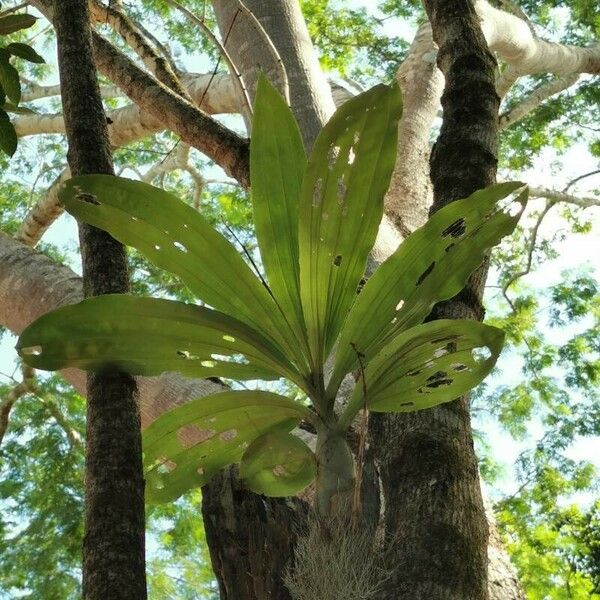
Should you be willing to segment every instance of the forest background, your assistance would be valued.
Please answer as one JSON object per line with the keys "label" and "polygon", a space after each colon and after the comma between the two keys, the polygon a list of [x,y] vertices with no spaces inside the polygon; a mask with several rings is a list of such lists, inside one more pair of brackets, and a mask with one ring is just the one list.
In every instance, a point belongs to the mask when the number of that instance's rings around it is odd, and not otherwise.
{"label": "forest background", "polygon": [[[473,395],[472,406],[480,468],[500,531],[529,597],[551,599],[600,597],[600,503],[597,482],[600,407],[597,396],[600,304],[594,266],[598,267],[598,196],[593,190],[598,181],[599,125],[594,112],[600,98],[596,79],[583,73],[554,77],[545,74],[520,78],[503,101],[501,121],[500,179],[520,179],[532,185],[534,198],[518,231],[495,252],[485,300],[488,320],[508,330],[509,342],[494,376]],[[15,339],[7,330],[3,332],[0,395],[3,408],[11,404],[6,424],[0,423],[0,598],[77,598],[79,593],[83,498],[82,493],[84,402],[60,377],[34,376],[19,367],[11,350]],[[31,43],[46,60],[46,65],[19,61],[24,105],[35,113],[12,115],[20,145],[12,159],[2,155],[1,230],[79,271],[74,221],[51,210],[53,182],[60,177],[66,161],[61,126],[53,29],[42,18],[35,27],[10,38]],[[387,1],[375,8],[356,2],[303,1],[310,36],[338,99],[394,77],[426,15],[418,3]],[[119,146],[114,155],[118,171],[170,189],[208,216],[233,242],[255,249],[247,194],[205,157],[167,130]],[[200,493],[196,490],[172,505],[152,508],[149,514],[149,583],[151,598],[217,598],[199,514]],[[159,47],[182,71],[207,74],[196,78],[200,106],[210,112],[239,112],[235,104],[226,105],[232,86],[216,47],[203,31],[164,2],[125,3],[128,14],[153,34]],[[592,1],[503,4],[501,8],[524,17],[539,37],[580,47],[596,44],[600,23]],[[188,291],[134,253],[130,254],[135,292],[191,300]],[[130,102],[106,79],[102,88],[114,131],[129,135],[114,116]],[[218,35],[209,3],[189,2],[185,4]],[[133,57],[110,23],[99,23],[98,29]],[[245,129],[239,116],[218,117],[241,133]],[[428,136],[434,141],[441,121],[436,116]],[[40,242],[42,214],[51,226]]]}

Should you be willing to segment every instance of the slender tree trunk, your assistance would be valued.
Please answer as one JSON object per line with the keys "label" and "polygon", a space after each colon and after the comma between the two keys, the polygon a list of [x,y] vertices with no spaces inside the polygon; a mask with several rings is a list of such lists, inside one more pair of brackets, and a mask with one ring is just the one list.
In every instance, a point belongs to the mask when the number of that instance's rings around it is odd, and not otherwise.
{"label": "slender tree trunk", "polygon": [[[463,398],[434,409],[407,415],[381,416],[373,420],[375,440],[388,440],[385,444],[377,444],[386,503],[386,527],[388,535],[395,541],[393,555],[394,574],[388,583],[388,599],[487,600],[487,552],[488,530],[481,494],[476,457],[474,452],[467,398]],[[488,49],[470,0],[426,0],[425,4],[432,24],[434,38],[439,47],[438,64],[446,79],[442,100],[443,124],[431,157],[431,173],[434,189],[433,211],[494,182],[496,170],[497,125],[499,100],[494,87],[495,61]],[[480,301],[486,270],[485,266],[473,275],[466,289],[455,298],[436,307],[431,318],[464,318],[481,319],[483,315]]]}
{"label": "slender tree trunk", "polygon": [[[83,555],[83,587],[85,600],[142,600],[146,598],[144,543],[144,486],[141,456],[140,418],[135,396],[136,388],[132,376],[117,372],[88,375],[87,398],[87,426],[85,499],[85,531]],[[68,160],[72,174],[113,173],[106,120],[101,101],[92,54],[88,6],[86,0],[56,0],[54,7],[62,98],[68,144]],[[80,223],[80,241],[83,264],[84,294],[88,296],[127,292],[129,286],[125,249],[106,233]]]}

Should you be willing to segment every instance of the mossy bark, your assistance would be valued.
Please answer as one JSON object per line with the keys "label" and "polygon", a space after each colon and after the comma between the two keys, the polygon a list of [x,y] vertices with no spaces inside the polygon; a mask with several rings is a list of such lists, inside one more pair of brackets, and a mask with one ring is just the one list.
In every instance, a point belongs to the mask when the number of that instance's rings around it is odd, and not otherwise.
{"label": "mossy bark", "polygon": [[[390,554],[394,569],[387,583],[387,599],[487,600],[487,551],[488,531],[482,499],[467,399],[463,398],[437,408],[407,415],[374,416],[372,433],[382,476],[386,507],[386,528],[389,538],[399,540]],[[442,98],[443,124],[431,155],[431,175],[434,188],[433,212],[446,205],[494,182],[496,172],[497,130],[499,99],[495,90],[495,60],[487,47],[471,0],[426,0],[425,5],[432,25],[434,38],[439,47],[437,62],[446,79]],[[480,300],[487,270],[484,265],[471,278],[465,289],[455,298],[435,307],[430,318],[459,318],[482,319],[483,311]]]}
{"label": "mossy bark", "polygon": [[[85,600],[143,600],[147,597],[145,577],[144,538],[144,485],[141,455],[140,417],[135,395],[137,390],[132,376],[117,372],[88,375],[87,397],[86,471],[85,488],[85,531],[83,555],[83,592]],[[73,175],[101,173],[113,174],[106,118],[101,101],[93,59],[88,7],[86,0],[57,0],[54,4],[54,21],[57,38],[62,100],[68,143],[68,162]],[[79,229],[83,267],[84,295],[89,296],[129,291],[127,263],[124,248],[105,232],[81,223]]]}

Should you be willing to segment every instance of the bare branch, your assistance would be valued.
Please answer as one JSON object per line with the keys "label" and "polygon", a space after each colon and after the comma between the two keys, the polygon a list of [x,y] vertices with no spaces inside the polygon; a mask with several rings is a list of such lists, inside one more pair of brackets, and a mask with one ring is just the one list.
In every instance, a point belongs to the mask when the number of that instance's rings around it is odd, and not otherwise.
{"label": "bare branch", "polygon": [[[247,110],[246,119],[249,123],[252,115],[252,107],[249,96],[241,75],[225,47],[206,24],[194,14],[175,0],[166,0],[166,2],[180,12],[187,18],[201,28],[204,34],[208,37],[218,50],[220,54],[226,62],[237,86],[240,95],[243,100],[243,104],[242,113]],[[199,107],[203,106],[200,102]]]}
{"label": "bare branch", "polygon": [[70,445],[72,450],[83,451],[83,441],[79,433],[71,424],[54,401],[46,396],[36,392],[36,397],[38,400],[49,414],[64,432]]}
{"label": "bare branch", "polygon": [[501,289],[503,295],[511,307],[512,311],[515,312],[515,307],[512,301],[508,295],[508,288],[518,281],[521,278],[530,273],[533,262],[533,257],[536,247],[539,230],[544,219],[550,210],[555,204],[555,202],[548,200],[544,208],[540,213],[537,218],[529,238],[526,265],[522,270],[515,273],[505,282]]}
{"label": "bare branch", "polygon": [[600,169],[597,169],[578,176],[572,179],[565,187],[563,191],[563,192],[567,192],[571,187],[582,180],[595,175],[600,174]]}
{"label": "bare branch", "polygon": [[503,114],[499,118],[499,126],[500,130],[506,129],[522,119],[538,107],[543,102],[552,96],[567,89],[576,83],[579,78],[579,74],[572,74],[559,78],[538,87],[533,93],[520,103]]}
{"label": "bare branch", "polygon": [[485,0],[477,0],[475,4],[477,12],[482,21],[481,26],[489,46],[510,66],[518,76],[540,73],[554,73],[561,76],[578,73],[600,74],[600,44],[584,48],[571,45],[549,42],[536,36],[523,19],[493,7]]}
{"label": "bare branch", "polygon": [[98,22],[108,23],[134,51],[153,75],[166,86],[184,98],[190,100],[189,96],[168,62],[164,57],[160,57],[148,42],[137,26],[118,8],[110,4],[102,5],[96,0],[91,0],[89,4],[92,18]]}
{"label": "bare branch", "polygon": [[17,400],[27,393],[32,390],[34,384],[35,374],[34,369],[24,364],[22,370],[23,379],[9,391],[0,403],[0,445],[6,433],[9,421],[10,413]]}
{"label": "bare branch", "polygon": [[[29,102],[54,96],[60,96],[60,85],[49,85],[43,86],[33,82],[27,82],[27,88],[23,92],[21,100],[23,102]],[[110,98],[121,97],[124,95],[118,87],[114,86],[101,86],[101,92],[102,98]]]}
{"label": "bare branch", "polygon": [[600,206],[600,197],[584,196],[583,197],[570,194],[564,191],[554,190],[549,188],[539,187],[530,187],[529,192],[531,197],[545,198],[553,203],[566,203],[578,206],[582,208],[588,208],[594,206]]}
{"label": "bare branch", "polygon": [[[248,140],[241,137],[188,102],[156,80],[153,76],[145,72],[126,56],[96,32],[92,32],[96,64],[99,70],[121,88],[138,107],[160,121],[183,140],[204,153],[244,186],[249,188],[249,161]],[[33,4],[46,14],[53,14],[50,0],[33,0]]]}
{"label": "bare branch", "polygon": [[37,204],[28,212],[19,229],[15,235],[15,239],[29,246],[35,246],[49,227],[63,212],[58,200],[58,191],[63,182],[67,180],[70,176],[70,171],[67,166],[55,181],[51,185],[45,194]]}

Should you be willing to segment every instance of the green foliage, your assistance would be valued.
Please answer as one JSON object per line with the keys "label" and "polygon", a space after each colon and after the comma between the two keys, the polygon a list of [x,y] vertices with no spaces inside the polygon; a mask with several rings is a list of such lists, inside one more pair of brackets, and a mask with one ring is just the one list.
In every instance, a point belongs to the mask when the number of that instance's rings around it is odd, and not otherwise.
{"label": "green foliage", "polygon": [[[36,390],[21,398],[12,409],[9,427],[0,449],[0,598],[10,600],[17,597],[34,600],[78,600],[81,596],[81,550],[83,539],[83,498],[85,415],[85,401],[57,375],[46,379],[40,379]],[[147,563],[150,600],[163,600],[169,597],[190,600],[218,600],[202,523],[199,517],[200,494],[197,490],[174,503],[148,507],[147,516],[147,534],[150,547],[158,547]],[[0,384],[0,397],[11,387]]]}
{"label": "green foliage", "polygon": [[[344,77],[351,77],[363,82],[369,78],[391,79],[405,54],[408,44],[398,36],[389,36],[381,31],[385,16],[393,14],[393,7],[382,4],[383,16],[379,18],[363,7],[348,7],[338,0],[302,0],[302,8],[312,40],[319,48],[321,65],[327,71],[336,71]],[[404,15],[409,12],[405,8]]]}
{"label": "green foliage", "polygon": [[365,387],[356,386],[352,397],[341,418],[341,423],[349,424],[361,406],[368,405],[370,410],[377,412],[410,412],[438,405],[450,398],[457,398],[473,388],[490,372],[500,353],[504,339],[503,331],[482,324],[465,321],[438,320],[413,327],[398,335],[377,354],[364,370],[363,379],[368,382],[368,394]]}
{"label": "green foliage", "polygon": [[257,493],[272,496],[290,496],[303,489],[313,481],[316,475],[316,463],[314,454],[299,438],[293,435],[280,432],[272,432],[264,435],[256,439],[248,448],[241,459],[240,470],[240,475],[247,487]]}
{"label": "green foliage", "polygon": [[[11,56],[15,56],[34,63],[43,63],[44,59],[32,48],[26,44],[18,42],[8,43],[5,47],[0,47],[0,147],[7,155],[12,156],[17,149],[17,136],[13,125],[8,116],[7,112],[26,112],[28,109],[22,109],[18,106],[21,99],[21,87],[19,73],[10,62]],[[37,17],[27,14],[12,14],[0,17],[0,35],[8,35],[33,26],[37,22]]]}
{"label": "green foliage", "polygon": [[[21,398],[12,411],[9,430],[0,447],[0,566],[0,598],[14,598],[13,590],[28,590],[21,598],[57,600],[74,599],[79,595],[79,567],[83,529],[83,493],[82,486],[84,463],[82,440],[84,436],[85,422],[84,400],[63,383],[59,377],[55,376],[40,383],[37,391]],[[0,386],[0,395],[4,395],[9,386]]]}
{"label": "green foliage", "polygon": [[167,413],[148,427],[143,434],[145,463],[147,467],[146,480],[146,497],[149,502],[164,502],[175,499],[187,490],[204,484],[223,467],[239,461],[244,457],[250,443],[275,431],[289,431],[303,419],[311,420],[312,416],[303,406],[277,394],[260,391],[225,391],[194,400]]}
{"label": "green foliage", "polygon": [[[440,210],[434,221],[407,241],[409,252],[392,256],[385,302],[397,308],[383,316],[361,313],[361,325],[374,334],[363,347],[361,336],[339,336],[351,312],[383,211],[383,201],[395,160],[397,122],[402,111],[398,87],[377,86],[351,100],[336,112],[319,136],[304,170],[304,154],[294,118],[282,99],[263,77],[258,86],[251,165],[256,232],[267,280],[255,276],[233,247],[194,210],[162,190],[139,182],[101,175],[72,178],[60,192],[61,200],[70,213],[133,246],[158,265],[179,276],[198,297],[214,308],[193,306],[166,300],[120,296],[101,296],[47,314],[24,330],[17,346],[23,359],[36,368],[56,369],[73,366],[95,371],[116,367],[132,373],[149,375],[175,369],[186,375],[249,378],[285,377],[307,392],[313,411],[292,400],[266,392],[227,391],[192,401],[161,416],[143,434],[149,501],[162,502],[176,498],[188,489],[203,484],[222,466],[240,461],[251,488],[273,495],[291,494],[308,484],[315,475],[314,458],[303,442],[286,434],[301,420],[312,422],[319,432],[345,428],[361,406],[388,412],[418,410],[454,399],[482,380],[494,365],[502,346],[503,332],[486,325],[459,321],[441,321],[416,327],[436,301],[446,299],[460,289],[486,250],[514,227],[526,201],[524,193],[516,200],[514,214],[497,204],[523,185],[505,184],[477,193],[483,207],[470,212],[468,201]],[[342,362],[326,391],[324,365],[339,337],[335,355],[354,353],[361,368],[361,380],[342,419],[336,426],[333,405],[342,377],[357,367],[354,360]],[[430,253],[432,244],[448,262],[456,270],[449,284],[436,286],[442,275]],[[413,256],[427,256],[424,262],[407,282],[402,271]],[[409,318],[398,320],[396,312],[406,295]],[[403,371],[392,368],[399,360],[407,366]]]}

